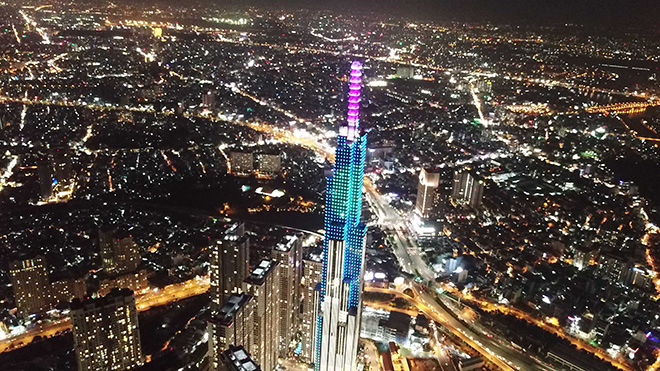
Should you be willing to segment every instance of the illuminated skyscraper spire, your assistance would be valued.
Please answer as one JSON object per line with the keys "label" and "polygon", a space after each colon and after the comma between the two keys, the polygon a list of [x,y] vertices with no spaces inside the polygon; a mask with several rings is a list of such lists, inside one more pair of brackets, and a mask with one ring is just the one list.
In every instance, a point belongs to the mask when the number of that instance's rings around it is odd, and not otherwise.
{"label": "illuminated skyscraper spire", "polygon": [[348,114],[347,125],[348,129],[347,138],[349,141],[353,141],[356,135],[359,135],[359,109],[360,105],[362,66],[360,62],[356,61],[352,63],[351,69],[350,79]]}
{"label": "illuminated skyscraper spire", "polygon": [[354,61],[351,67],[347,122],[340,127],[335,158],[335,167],[332,175],[327,180],[325,219],[325,232],[322,280],[318,287],[320,308],[316,326],[315,367],[316,371],[355,370],[360,329],[362,280],[364,268],[364,247],[366,227],[361,221],[362,193],[366,148],[366,135],[360,135],[359,124],[359,115],[362,66],[360,62]]}

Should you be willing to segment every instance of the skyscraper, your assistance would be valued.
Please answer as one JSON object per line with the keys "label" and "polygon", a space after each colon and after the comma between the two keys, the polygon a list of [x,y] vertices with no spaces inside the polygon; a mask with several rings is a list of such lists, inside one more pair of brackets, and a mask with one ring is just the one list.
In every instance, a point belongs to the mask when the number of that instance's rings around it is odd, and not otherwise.
{"label": "skyscraper", "polygon": [[46,266],[46,262],[44,256],[37,256],[31,259],[12,261],[9,266],[9,273],[18,312],[21,316],[27,316],[33,314],[43,314],[49,309],[51,305],[50,286]]}
{"label": "skyscraper", "polygon": [[315,351],[315,339],[317,315],[319,306],[318,299],[319,290],[316,290],[322,279],[323,265],[321,254],[311,256],[303,261],[302,299],[301,334],[302,349],[300,356],[303,361],[310,363],[314,363]]}
{"label": "skyscraper", "polygon": [[243,282],[243,291],[253,297],[254,309],[251,319],[252,324],[251,345],[245,346],[264,370],[274,370],[276,366],[280,348],[280,316],[279,305],[280,293],[279,288],[280,284],[279,267],[276,261],[263,259]]}
{"label": "skyscraper", "polygon": [[235,223],[229,227],[221,239],[215,241],[210,247],[210,284],[211,306],[212,313],[216,313],[222,306],[232,293],[236,293],[240,290],[242,283],[249,273],[249,239],[245,232],[244,224],[240,223]]}
{"label": "skyscraper", "polygon": [[252,343],[253,327],[252,329],[255,304],[251,296],[245,293],[239,294],[232,294],[226,301],[222,308],[219,309],[217,315],[212,314],[208,324],[209,342],[208,341],[211,370],[214,371],[222,370],[221,365],[221,354],[232,345],[242,345],[247,349],[251,349]]}
{"label": "skyscraper", "polygon": [[416,211],[424,218],[428,217],[433,208],[434,203],[435,193],[439,185],[439,174],[427,172],[424,168],[421,170],[419,177],[416,205]]}
{"label": "skyscraper", "polygon": [[143,364],[140,337],[138,326],[138,316],[133,291],[126,289],[116,289],[105,296],[97,299],[75,300],[71,303],[71,314],[75,349],[79,371],[120,371],[133,369]]}
{"label": "skyscraper", "polygon": [[279,331],[281,339],[280,349],[282,356],[286,353],[289,341],[299,328],[301,293],[302,265],[302,238],[298,235],[287,235],[281,243],[278,243],[272,251],[272,259],[278,263],[280,272],[279,293],[280,327]]}
{"label": "skyscraper", "polygon": [[459,172],[457,170],[454,175],[454,182],[452,188],[451,200],[456,204],[461,204],[472,208],[476,208],[480,206],[482,202],[484,186],[484,181],[468,171]]}
{"label": "skyscraper", "polygon": [[361,222],[362,192],[366,145],[366,134],[361,136],[359,128],[359,117],[362,64],[356,61],[351,65],[348,114],[347,123],[340,127],[335,157],[335,166],[332,175],[327,178],[325,218],[325,236],[323,252],[323,270],[320,291],[320,313],[317,318],[315,367],[316,371],[355,370],[360,329],[362,279],[364,268],[366,226]]}

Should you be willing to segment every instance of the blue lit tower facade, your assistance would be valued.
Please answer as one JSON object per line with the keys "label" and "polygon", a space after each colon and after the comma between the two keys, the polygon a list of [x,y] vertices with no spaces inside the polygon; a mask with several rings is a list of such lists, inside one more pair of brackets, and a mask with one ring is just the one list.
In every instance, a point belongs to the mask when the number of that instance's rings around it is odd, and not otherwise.
{"label": "blue lit tower facade", "polygon": [[315,345],[315,371],[351,371],[357,368],[356,362],[360,329],[361,305],[361,293],[363,288],[364,250],[366,227],[361,221],[362,191],[366,149],[366,134],[361,136],[359,128],[359,115],[362,66],[360,62],[354,61],[351,67],[348,112],[347,122],[340,127],[336,151],[334,173],[327,179],[325,217],[325,237],[324,244],[322,282],[317,286],[319,301]]}

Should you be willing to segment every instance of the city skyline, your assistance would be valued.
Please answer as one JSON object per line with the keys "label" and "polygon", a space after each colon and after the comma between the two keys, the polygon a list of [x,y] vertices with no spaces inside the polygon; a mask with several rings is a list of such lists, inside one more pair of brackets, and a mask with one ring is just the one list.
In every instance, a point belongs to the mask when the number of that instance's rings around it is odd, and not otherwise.
{"label": "city skyline", "polygon": [[227,1],[58,2],[8,0],[0,5],[0,363],[3,369],[38,371],[108,369],[142,371],[291,370],[395,370],[656,371],[660,369],[660,92],[660,38],[656,5],[645,1],[522,2],[517,0],[336,2],[277,0],[268,4]]}

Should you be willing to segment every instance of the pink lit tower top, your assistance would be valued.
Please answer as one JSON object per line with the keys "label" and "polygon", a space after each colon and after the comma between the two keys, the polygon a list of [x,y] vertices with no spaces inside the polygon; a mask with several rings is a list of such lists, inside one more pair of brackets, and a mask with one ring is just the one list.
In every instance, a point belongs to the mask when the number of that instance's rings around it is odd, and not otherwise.
{"label": "pink lit tower top", "polygon": [[356,371],[359,340],[365,258],[365,247],[366,228],[361,215],[363,196],[362,192],[367,141],[367,134],[361,134],[359,128],[359,116],[362,63],[355,61],[351,66],[347,122],[340,127],[335,156],[335,162],[332,175],[327,178],[324,226],[325,231],[323,253],[322,281],[317,285],[318,296],[315,296],[319,308],[314,331],[316,336],[312,351],[315,355],[315,371]]}
{"label": "pink lit tower top", "polygon": [[351,67],[348,106],[348,115],[346,131],[344,134],[340,129],[340,135],[344,135],[347,137],[347,141],[351,142],[355,140],[355,138],[359,136],[359,115],[362,77],[362,64],[358,61],[353,61]]}

